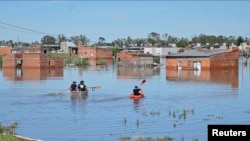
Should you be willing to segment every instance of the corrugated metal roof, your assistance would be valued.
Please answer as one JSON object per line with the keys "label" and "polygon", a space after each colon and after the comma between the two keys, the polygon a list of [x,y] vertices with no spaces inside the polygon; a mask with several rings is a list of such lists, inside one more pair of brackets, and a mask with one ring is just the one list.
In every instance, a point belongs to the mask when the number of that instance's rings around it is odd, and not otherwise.
{"label": "corrugated metal roof", "polygon": [[78,47],[72,42],[66,42],[66,45],[69,47]]}
{"label": "corrugated metal roof", "polygon": [[208,57],[212,55],[221,54],[228,52],[230,51],[226,50],[204,50],[200,51],[196,50],[184,50],[186,51],[182,53],[172,54],[171,54],[165,57],[170,58],[174,57],[172,58],[183,57]]}

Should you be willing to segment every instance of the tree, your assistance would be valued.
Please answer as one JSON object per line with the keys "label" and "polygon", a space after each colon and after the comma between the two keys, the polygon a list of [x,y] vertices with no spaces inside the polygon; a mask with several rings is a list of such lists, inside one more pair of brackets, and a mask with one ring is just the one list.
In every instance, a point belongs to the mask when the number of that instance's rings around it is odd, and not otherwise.
{"label": "tree", "polygon": [[127,40],[125,38],[124,41],[125,45],[128,46],[133,43],[133,39],[129,36],[128,35]]}
{"label": "tree", "polygon": [[103,37],[99,37],[99,40],[98,45],[104,45],[105,43],[105,38]]}
{"label": "tree", "polygon": [[167,42],[168,36],[168,35],[169,34],[165,33],[162,35],[163,37],[164,42],[165,40],[164,45],[168,46],[168,40]]}
{"label": "tree", "polygon": [[66,42],[67,40],[67,39],[63,34],[59,34],[57,38],[57,43],[60,44],[62,42]]}
{"label": "tree", "polygon": [[84,35],[80,35],[78,36],[74,36],[70,37],[70,40],[76,45],[78,45],[79,41],[80,43],[81,41],[82,45],[88,45],[89,43],[89,39]]}
{"label": "tree", "polygon": [[53,46],[56,42],[56,39],[52,36],[47,35],[45,36],[41,39],[41,43],[44,44],[53,44]]}
{"label": "tree", "polygon": [[243,42],[245,41],[243,39],[240,35],[237,39],[237,46],[238,46]]}
{"label": "tree", "polygon": [[177,42],[177,46],[180,47],[184,48],[187,47],[189,42],[188,39],[182,38]]}
{"label": "tree", "polygon": [[88,45],[90,41],[85,35],[81,35],[80,34],[79,39],[82,43],[82,45]]}
{"label": "tree", "polygon": [[155,32],[151,32],[148,36],[148,42],[154,46],[160,39],[160,34],[159,34]]}

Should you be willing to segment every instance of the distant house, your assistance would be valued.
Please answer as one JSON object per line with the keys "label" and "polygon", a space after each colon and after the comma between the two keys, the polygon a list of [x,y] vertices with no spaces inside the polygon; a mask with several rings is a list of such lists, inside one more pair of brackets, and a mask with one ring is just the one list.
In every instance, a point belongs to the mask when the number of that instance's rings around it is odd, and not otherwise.
{"label": "distant house", "polygon": [[67,53],[72,53],[77,54],[78,48],[73,42],[62,42],[60,43],[60,47],[61,49],[59,50],[64,51],[62,52],[69,54]]}
{"label": "distant house", "polygon": [[212,69],[231,68],[238,67],[238,62],[239,52],[237,47],[231,47],[230,50],[210,50],[202,51],[192,50],[186,51],[182,53],[170,55],[166,56],[166,66],[167,70],[193,70]]}
{"label": "distant house", "polygon": [[91,47],[86,47],[81,44],[81,42],[79,42],[78,45],[78,53],[77,53],[79,58],[95,59],[112,59],[112,50],[108,48]]}
{"label": "distant house", "polygon": [[[59,49],[60,51],[60,45],[54,44],[42,44],[44,45],[40,45],[41,46],[44,48],[45,51],[46,49],[45,53],[49,52],[54,53],[56,53]],[[36,45],[35,46],[38,46],[40,46],[39,45]],[[34,46],[34,45],[32,45],[31,47]]]}
{"label": "distant house", "polygon": [[64,63],[63,62],[63,58],[57,57],[52,57],[54,58],[49,57],[45,54],[41,53],[13,53],[15,54],[10,54],[3,57],[3,68],[62,68]]}
{"label": "distant house", "polygon": [[144,47],[126,47],[126,49],[125,47],[123,51],[129,53],[143,53],[144,51]]}
{"label": "distant house", "polygon": [[11,51],[13,47],[11,44],[6,45],[8,46],[1,46],[0,49],[0,55],[6,55],[11,54]]}
{"label": "distant house", "polygon": [[166,55],[178,53],[179,49],[180,48],[174,47],[144,47],[144,53],[147,54],[151,54],[155,56],[165,57]]}
{"label": "distant house", "polygon": [[78,45],[78,50],[77,54],[79,58],[89,59],[88,60],[88,61],[90,64],[91,65],[97,65],[100,63],[97,61],[101,60],[105,60],[105,63],[111,62],[109,61],[112,60],[113,56],[112,51],[110,48],[91,47],[89,47],[83,46],[81,42],[79,42]]}
{"label": "distant house", "polygon": [[28,53],[47,53],[47,48],[43,45],[32,45],[28,47],[26,47],[12,48],[11,53],[11,54],[15,54]]}
{"label": "distant house", "polygon": [[123,66],[152,66],[156,64],[159,64],[160,62],[160,58],[159,56],[155,56],[148,54],[133,54],[125,52],[122,52],[117,54],[118,61],[118,65]]}

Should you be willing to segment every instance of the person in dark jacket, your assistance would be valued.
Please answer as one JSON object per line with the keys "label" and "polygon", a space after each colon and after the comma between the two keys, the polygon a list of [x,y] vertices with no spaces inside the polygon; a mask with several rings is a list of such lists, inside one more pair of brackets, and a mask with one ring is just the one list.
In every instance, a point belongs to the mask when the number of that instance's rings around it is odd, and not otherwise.
{"label": "person in dark jacket", "polygon": [[79,85],[77,87],[78,90],[81,91],[86,91],[87,90],[86,85],[85,85],[83,80],[81,81],[80,81]]}
{"label": "person in dark jacket", "polygon": [[140,95],[141,93],[140,94],[141,89],[137,86],[135,86],[133,90],[133,94],[136,95]]}
{"label": "person in dark jacket", "polygon": [[70,87],[70,90],[73,91],[77,91],[77,86],[76,81],[73,81]]}

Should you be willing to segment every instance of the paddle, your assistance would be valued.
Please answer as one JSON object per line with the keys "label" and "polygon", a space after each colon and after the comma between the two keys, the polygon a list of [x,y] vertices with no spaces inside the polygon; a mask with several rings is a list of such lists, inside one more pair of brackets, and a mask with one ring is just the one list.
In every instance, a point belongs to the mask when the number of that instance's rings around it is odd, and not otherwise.
{"label": "paddle", "polygon": [[95,89],[101,88],[101,86],[94,86],[92,87],[88,87],[86,88],[91,88],[93,92]]}
{"label": "paddle", "polygon": [[[86,87],[91,89],[94,90],[102,87],[100,86],[94,86],[90,87]],[[68,88],[66,89],[65,89],[61,91],[55,92],[56,96],[57,95],[67,90],[69,90],[69,88]]]}
{"label": "paddle", "polygon": [[140,85],[141,86],[146,82],[145,78],[144,81],[143,79]]}
{"label": "paddle", "polygon": [[67,90],[69,90],[69,88],[65,89],[61,91],[59,91],[55,93],[56,95],[61,93]]}
{"label": "paddle", "polygon": [[[140,85],[141,86],[146,82],[145,78],[144,81],[143,79]],[[142,89],[141,90],[142,92]]]}

